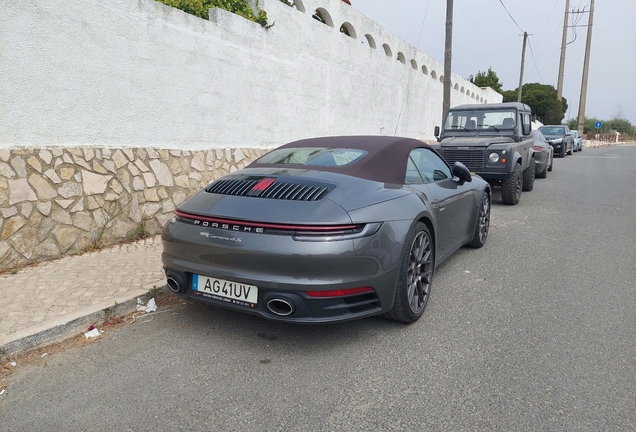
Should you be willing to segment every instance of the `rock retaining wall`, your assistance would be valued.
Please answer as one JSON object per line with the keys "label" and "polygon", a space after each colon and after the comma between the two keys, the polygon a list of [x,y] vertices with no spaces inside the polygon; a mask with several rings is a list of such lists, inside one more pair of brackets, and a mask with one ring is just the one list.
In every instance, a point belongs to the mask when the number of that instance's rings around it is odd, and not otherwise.
{"label": "rock retaining wall", "polygon": [[0,150],[0,271],[16,268],[31,263],[52,259],[133,238],[143,230],[150,234],[157,234],[171,217],[176,206],[190,195],[215,179],[245,166],[267,151],[262,149],[222,149],[193,151],[143,148],[61,148]]}

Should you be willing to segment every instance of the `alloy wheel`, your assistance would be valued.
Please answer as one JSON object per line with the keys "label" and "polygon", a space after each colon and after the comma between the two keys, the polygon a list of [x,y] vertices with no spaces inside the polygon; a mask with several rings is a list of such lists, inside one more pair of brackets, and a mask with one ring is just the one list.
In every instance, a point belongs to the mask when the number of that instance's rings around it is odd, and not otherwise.
{"label": "alloy wheel", "polygon": [[430,293],[432,278],[432,243],[429,234],[425,231],[420,231],[416,236],[412,243],[409,260],[409,264],[407,278],[407,297],[410,309],[415,314],[420,313],[426,305]]}
{"label": "alloy wheel", "polygon": [[482,201],[482,204],[479,215],[479,238],[481,243],[485,243],[488,234],[490,218],[490,201],[488,195],[485,195]]}

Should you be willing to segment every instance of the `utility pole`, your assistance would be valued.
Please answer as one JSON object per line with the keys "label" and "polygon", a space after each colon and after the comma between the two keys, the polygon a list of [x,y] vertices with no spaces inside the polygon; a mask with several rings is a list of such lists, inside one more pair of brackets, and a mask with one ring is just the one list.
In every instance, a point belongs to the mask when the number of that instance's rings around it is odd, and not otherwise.
{"label": "utility pole", "polygon": [[579,106],[577,130],[581,136],[583,136],[585,116],[586,98],[587,90],[590,55],[594,7],[594,0],[591,0],[589,16],[589,21],[587,35],[585,56],[584,57],[584,65],[581,90]]}
{"label": "utility pole", "polygon": [[452,49],[452,37],[453,15],[453,0],[447,0],[446,23],[445,45],[444,66],[443,98],[442,128],[447,113],[450,108],[451,84],[451,71]]}
{"label": "utility pole", "polygon": [[523,37],[524,35],[522,53],[521,64],[520,75],[518,93],[518,98],[517,102],[521,103],[522,93],[523,76],[524,72],[525,58],[526,46],[528,34],[527,32],[524,32]]}
{"label": "utility pole", "polygon": [[562,99],[563,88],[564,72],[566,53],[567,38],[568,20],[569,6],[570,0],[566,0],[565,11],[565,15],[563,29],[561,51],[557,89],[558,100],[561,101]]}

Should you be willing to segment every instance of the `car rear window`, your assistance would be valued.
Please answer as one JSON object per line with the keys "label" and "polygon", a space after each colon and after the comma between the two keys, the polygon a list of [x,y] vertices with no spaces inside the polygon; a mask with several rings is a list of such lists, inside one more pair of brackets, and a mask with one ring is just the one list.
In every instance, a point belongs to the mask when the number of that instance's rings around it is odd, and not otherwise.
{"label": "car rear window", "polygon": [[346,166],[355,162],[367,154],[366,151],[358,149],[336,148],[311,148],[303,147],[301,148],[284,148],[276,150],[258,159],[255,163],[268,164],[288,164],[331,167]]}

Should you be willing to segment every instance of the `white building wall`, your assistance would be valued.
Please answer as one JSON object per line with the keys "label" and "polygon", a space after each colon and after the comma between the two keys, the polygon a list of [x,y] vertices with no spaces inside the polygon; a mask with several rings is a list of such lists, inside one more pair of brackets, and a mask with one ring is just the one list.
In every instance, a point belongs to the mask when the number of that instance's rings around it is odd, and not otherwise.
{"label": "white building wall", "polygon": [[[441,123],[443,66],[339,0],[295,0],[304,13],[277,0],[260,0],[260,6],[267,11],[272,27],[268,29],[223,10],[211,10],[210,22],[150,0],[34,0],[0,2],[0,147],[81,146],[113,146],[193,149],[263,147],[277,146],[291,140],[324,135],[359,134],[399,135],[431,140],[434,126]],[[502,96],[490,89],[481,89],[453,73],[452,104],[500,102]],[[310,17],[319,7],[328,12],[335,26],[331,28]],[[352,39],[339,32],[340,24],[347,22],[358,36]],[[370,48],[367,33],[375,40],[376,48]],[[390,46],[391,56],[387,56],[382,44]],[[405,64],[397,60],[398,53],[404,53]]]}

